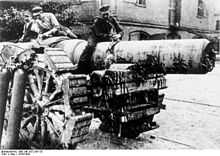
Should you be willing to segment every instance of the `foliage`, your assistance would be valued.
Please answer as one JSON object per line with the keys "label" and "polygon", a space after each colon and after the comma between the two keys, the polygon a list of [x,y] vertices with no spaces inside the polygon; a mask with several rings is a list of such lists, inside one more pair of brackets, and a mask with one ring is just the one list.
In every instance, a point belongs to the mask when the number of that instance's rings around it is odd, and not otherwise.
{"label": "foliage", "polygon": [[62,14],[63,11],[69,7],[70,3],[64,2],[61,1],[61,2],[48,1],[48,2],[41,3],[41,5],[44,11],[46,12],[50,12],[56,14]]}
{"label": "foliage", "polygon": [[79,16],[78,18],[79,13],[74,8],[74,7],[71,2],[55,2],[51,1],[40,4],[45,12],[50,12],[54,13],[57,18],[57,19],[60,23],[61,24],[68,27],[72,26],[77,23],[78,23]]}
{"label": "foliage", "polygon": [[[3,41],[10,41],[19,39],[22,35],[24,22],[23,13],[24,15],[25,10],[19,10],[12,7],[11,8],[2,10],[0,10],[0,42]],[[79,14],[74,7],[79,7],[70,4],[72,3],[68,2],[55,2],[49,1],[41,4],[42,7],[44,12],[50,12],[54,13],[60,23],[61,24],[68,27],[71,27],[76,24],[80,24],[78,22],[79,17],[78,16]]]}
{"label": "foliage", "polygon": [[15,40],[19,38],[22,34],[23,27],[24,23],[23,15],[24,11],[19,11],[17,10],[12,7],[9,9],[1,10],[0,13],[0,41],[6,41]]}

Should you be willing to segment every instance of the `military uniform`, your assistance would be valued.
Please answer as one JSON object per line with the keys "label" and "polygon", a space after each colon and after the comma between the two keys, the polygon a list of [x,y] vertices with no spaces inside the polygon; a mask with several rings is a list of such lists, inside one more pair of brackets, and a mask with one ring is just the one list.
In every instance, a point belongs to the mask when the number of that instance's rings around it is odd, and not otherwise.
{"label": "military uniform", "polygon": [[23,29],[23,34],[21,39],[20,40],[20,41],[25,42],[29,42],[33,39],[37,39],[39,31],[38,32],[37,26],[32,26],[36,24],[33,23],[33,21],[28,22],[30,23],[25,23]]}
{"label": "military uniform", "polygon": [[104,42],[113,41],[113,35],[117,34],[121,34],[119,35],[123,36],[123,31],[122,29],[114,17],[110,16],[106,19],[99,17],[96,18],[90,30],[88,41],[88,44],[84,51],[80,57],[78,65],[78,72],[81,73],[87,74],[91,72],[92,70],[92,68],[91,63],[92,65],[91,59],[96,46],[98,42]]}
{"label": "military uniform", "polygon": [[108,20],[102,19],[104,18],[97,17],[95,20],[94,24],[91,29],[92,29],[92,31],[97,39],[97,42],[99,42],[112,41],[112,35],[115,34],[121,34],[121,36],[123,35],[123,31],[122,29],[119,25],[117,21],[111,16],[110,16]]}
{"label": "military uniform", "polygon": [[38,20],[38,22],[41,32],[40,32],[41,34],[46,32],[54,28],[55,28],[59,29],[60,27],[60,25],[55,16],[53,13],[44,12],[40,14],[40,20]]}
{"label": "military uniform", "polygon": [[47,35],[58,36],[67,36],[71,38],[77,38],[77,36],[73,33],[72,33],[70,29],[60,24],[53,13],[45,12],[43,12],[41,7],[39,6],[32,8],[32,11],[33,15],[36,19],[37,17],[36,21],[38,25],[40,31],[39,34],[44,34],[44,36],[47,32],[51,32]]}

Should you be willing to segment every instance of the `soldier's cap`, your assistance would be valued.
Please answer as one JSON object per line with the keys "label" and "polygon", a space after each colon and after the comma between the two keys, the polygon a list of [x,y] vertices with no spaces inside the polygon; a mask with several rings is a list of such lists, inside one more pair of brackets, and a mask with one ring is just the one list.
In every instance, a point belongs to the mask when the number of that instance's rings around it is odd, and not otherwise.
{"label": "soldier's cap", "polygon": [[33,16],[35,16],[39,15],[42,10],[42,7],[38,6],[36,6],[32,8],[32,12]]}
{"label": "soldier's cap", "polygon": [[102,5],[99,9],[100,12],[104,12],[109,11],[110,7],[109,5]]}
{"label": "soldier's cap", "polygon": [[32,14],[28,11],[26,11],[22,14],[26,17],[32,16],[30,15]]}

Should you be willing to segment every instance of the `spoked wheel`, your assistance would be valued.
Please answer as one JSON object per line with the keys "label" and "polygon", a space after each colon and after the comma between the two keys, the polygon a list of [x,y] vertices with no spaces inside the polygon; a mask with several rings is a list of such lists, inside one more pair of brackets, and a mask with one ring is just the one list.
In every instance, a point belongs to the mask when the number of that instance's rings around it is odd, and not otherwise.
{"label": "spoked wheel", "polygon": [[[15,148],[24,149],[64,149],[62,148],[74,149],[78,143],[84,141],[86,136],[88,133],[92,118],[92,114],[82,111],[82,106],[88,101],[87,84],[86,75],[75,75],[71,74],[74,67],[65,52],[59,49],[45,48],[43,56],[41,53],[37,54],[31,50],[26,50],[15,56],[15,63],[27,72],[27,79],[25,87],[25,93],[22,118],[20,129],[19,146]],[[8,106],[7,116],[10,116],[10,95],[14,93],[9,89],[8,100],[7,104]],[[78,107],[72,107],[73,104],[79,104]],[[7,126],[5,126],[6,132],[7,134]]]}
{"label": "spoked wheel", "polygon": [[28,79],[26,87],[24,103],[23,118],[21,124],[21,134],[20,132],[22,145],[25,148],[49,149],[51,148],[56,149],[63,148],[60,142],[61,136],[65,121],[65,113],[64,102],[62,94],[61,84],[60,80],[51,73],[43,69],[35,68],[32,73],[28,74]]}

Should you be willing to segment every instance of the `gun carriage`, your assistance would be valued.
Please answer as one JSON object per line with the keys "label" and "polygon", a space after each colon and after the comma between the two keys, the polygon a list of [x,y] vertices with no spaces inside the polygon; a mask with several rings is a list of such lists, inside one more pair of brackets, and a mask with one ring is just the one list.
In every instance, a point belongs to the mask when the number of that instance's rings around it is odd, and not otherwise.
{"label": "gun carriage", "polygon": [[[7,132],[6,133],[7,140],[5,144],[7,149],[18,145],[13,145],[14,143],[7,142],[14,131],[10,129],[10,125],[13,128],[21,127],[19,133],[20,139],[19,148],[30,148],[45,149],[50,148],[54,149],[67,148],[75,148],[76,144],[84,140],[86,135],[89,131],[89,127],[91,123],[92,115],[81,110],[83,105],[88,102],[87,94],[87,75],[71,74],[71,70],[75,69],[73,64],[70,61],[63,50],[59,48],[49,48],[23,49],[21,44],[17,45],[7,44],[2,50],[1,56],[2,62],[2,68],[7,69],[11,76],[15,75],[17,70],[22,70],[25,78],[25,93],[23,98],[24,100],[22,118],[20,126],[14,127],[10,124],[14,123],[14,120],[18,120],[16,116],[10,121],[10,116],[12,116],[11,101],[11,96],[14,94],[21,94],[13,92],[9,89],[7,106],[8,110],[6,114]],[[9,85],[11,87],[20,83],[14,79]],[[83,92],[77,92],[76,90],[81,87]],[[16,140],[12,139],[13,142],[17,142]]]}
{"label": "gun carriage", "polygon": [[[214,68],[215,62],[215,56],[210,41],[203,39],[194,40],[142,41],[122,41],[116,44],[108,43],[110,42],[99,43],[96,48],[92,60],[93,72],[88,75],[84,75],[76,73],[77,64],[87,42],[83,40],[61,40],[57,42],[58,38],[50,38],[43,43],[53,47],[43,47],[33,48],[32,43],[21,43],[10,45],[7,43],[0,43],[2,67],[14,73],[18,68],[24,70],[26,75],[24,98],[23,112],[20,130],[20,141],[29,148],[70,148],[75,146],[77,142],[84,140],[89,131],[89,127],[91,123],[92,115],[99,118],[102,122],[99,129],[115,134],[120,137],[137,137],[140,133],[159,127],[153,120],[154,115],[159,113],[166,106],[162,104],[164,96],[159,91],[166,88],[166,73],[203,74],[209,72]],[[9,89],[7,105],[10,111],[10,99],[13,92]],[[111,64],[108,69],[105,69],[106,61],[111,54]],[[11,82],[8,86],[13,86],[16,82]],[[6,113],[9,117],[11,113]],[[7,125],[10,126],[10,121]]]}

